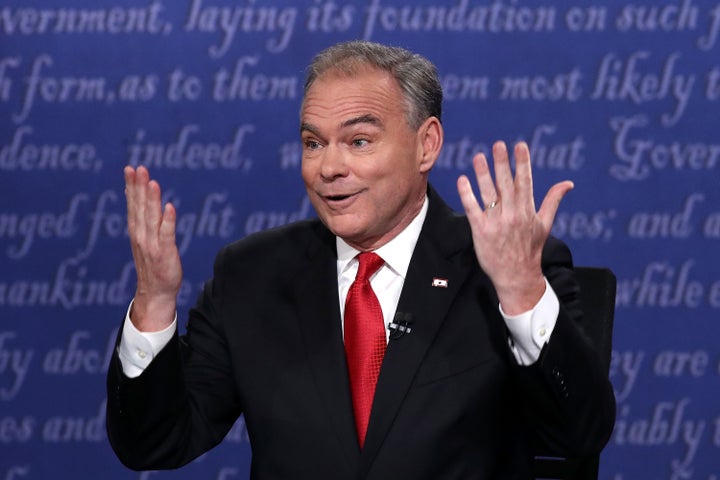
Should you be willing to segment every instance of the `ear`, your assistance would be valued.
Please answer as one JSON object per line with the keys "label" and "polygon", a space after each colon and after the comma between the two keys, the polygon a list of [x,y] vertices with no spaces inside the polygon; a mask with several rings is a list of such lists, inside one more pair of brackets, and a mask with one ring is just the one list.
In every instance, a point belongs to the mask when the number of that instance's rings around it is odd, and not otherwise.
{"label": "ear", "polygon": [[439,156],[443,144],[444,132],[438,117],[432,116],[425,120],[418,130],[418,135],[420,154],[420,161],[419,165],[421,173],[428,173]]}

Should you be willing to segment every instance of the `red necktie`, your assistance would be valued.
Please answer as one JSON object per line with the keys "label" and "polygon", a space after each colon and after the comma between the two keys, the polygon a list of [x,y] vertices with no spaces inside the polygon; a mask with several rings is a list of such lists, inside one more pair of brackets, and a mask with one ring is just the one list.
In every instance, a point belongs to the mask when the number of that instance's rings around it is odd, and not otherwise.
{"label": "red necktie", "polygon": [[386,346],[386,337],[382,311],[378,300],[371,287],[369,279],[385,262],[376,254],[371,252],[359,253],[359,266],[356,278],[349,290],[346,298],[344,328],[346,356],[348,365],[353,406],[358,438],[361,448],[364,442],[377,381],[381,367]]}

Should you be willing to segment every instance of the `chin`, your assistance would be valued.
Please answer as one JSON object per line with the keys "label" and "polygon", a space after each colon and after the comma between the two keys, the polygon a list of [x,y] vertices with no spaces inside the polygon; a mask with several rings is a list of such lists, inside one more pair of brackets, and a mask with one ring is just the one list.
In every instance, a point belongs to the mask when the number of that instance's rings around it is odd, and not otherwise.
{"label": "chin", "polygon": [[346,238],[353,238],[360,234],[355,227],[354,229],[354,225],[349,225],[344,222],[334,222],[325,222],[325,224],[335,235],[345,239]]}
{"label": "chin", "polygon": [[344,219],[331,217],[322,219],[324,223],[333,234],[344,239],[349,242],[353,242],[357,238],[362,238],[363,230],[359,228],[359,220],[348,218]]}

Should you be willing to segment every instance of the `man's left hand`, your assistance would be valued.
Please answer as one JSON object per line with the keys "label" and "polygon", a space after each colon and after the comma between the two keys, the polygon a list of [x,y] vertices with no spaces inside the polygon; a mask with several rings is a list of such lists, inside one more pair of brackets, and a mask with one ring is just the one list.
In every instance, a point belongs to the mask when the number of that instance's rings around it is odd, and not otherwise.
{"label": "man's left hand", "polygon": [[506,314],[514,315],[533,309],[545,291],[545,283],[541,267],[542,250],[548,237],[561,200],[574,184],[570,181],[559,182],[549,189],[538,212],[535,208],[529,148],[525,142],[518,143],[514,150],[516,173],[513,179],[507,148],[503,142],[496,142],[493,146],[495,181],[493,181],[485,155],[481,153],[475,155],[473,163],[483,206],[481,207],[472,189],[469,179],[464,174],[458,179],[457,186],[460,197],[471,227],[475,251],[481,267],[488,275],[496,289],[501,306]]}

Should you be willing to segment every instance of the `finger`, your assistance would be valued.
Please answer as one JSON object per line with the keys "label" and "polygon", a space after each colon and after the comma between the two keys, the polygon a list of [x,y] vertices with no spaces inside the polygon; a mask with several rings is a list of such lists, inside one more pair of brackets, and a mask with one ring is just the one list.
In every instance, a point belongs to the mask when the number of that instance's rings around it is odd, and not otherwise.
{"label": "finger", "polygon": [[492,179],[487,159],[483,153],[478,153],[473,159],[473,164],[483,204],[483,208],[485,208],[493,202],[498,200],[498,196],[493,179]]}
{"label": "finger", "polygon": [[142,240],[145,236],[147,231],[146,222],[147,224],[147,191],[149,179],[149,172],[145,167],[141,166],[136,169],[136,175],[134,198],[135,202],[136,228],[135,232],[138,240]]}
{"label": "finger", "polygon": [[164,210],[159,230],[159,236],[161,245],[168,246],[175,243],[175,237],[176,221],[177,215],[173,203],[167,203]]}
{"label": "finger", "polygon": [[147,191],[147,199],[146,222],[145,226],[146,230],[147,238],[151,239],[157,237],[162,219],[161,192],[159,184],[155,180],[151,180],[148,184]]}
{"label": "finger", "polygon": [[529,148],[525,142],[519,142],[515,147],[514,151],[516,167],[515,168],[515,199],[518,205],[524,206],[534,214],[535,210],[533,192],[533,186],[530,155]]}
{"label": "finger", "polygon": [[538,212],[541,221],[546,232],[550,232],[555,217],[561,201],[568,192],[574,188],[573,182],[569,181],[564,181],[556,184],[551,187],[545,197]]}
{"label": "finger", "polygon": [[499,196],[502,200],[505,206],[512,206],[514,189],[513,180],[509,159],[505,142],[499,141],[493,145],[493,157],[494,167],[497,189]]}
{"label": "finger", "polygon": [[468,218],[471,224],[482,221],[482,211],[475,195],[473,192],[471,184],[469,180],[465,175],[461,175],[457,181],[457,187],[461,202]]}
{"label": "finger", "polygon": [[128,228],[131,235],[134,232],[136,223],[135,204],[135,181],[136,171],[130,166],[126,166],[124,169],[125,191],[127,210],[127,214]]}

